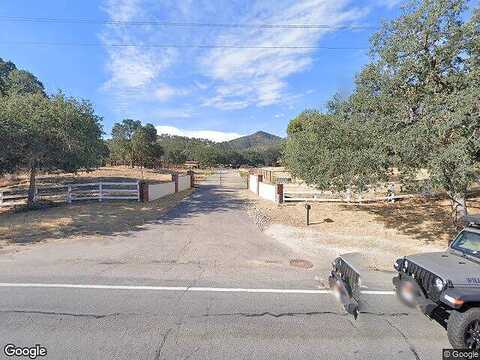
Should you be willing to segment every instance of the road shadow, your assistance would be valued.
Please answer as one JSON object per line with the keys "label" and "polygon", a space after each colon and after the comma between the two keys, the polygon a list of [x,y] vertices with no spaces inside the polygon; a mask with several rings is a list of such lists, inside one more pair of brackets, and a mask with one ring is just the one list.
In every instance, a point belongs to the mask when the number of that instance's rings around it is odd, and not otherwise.
{"label": "road shadow", "polygon": [[159,220],[162,223],[172,223],[176,225],[183,225],[188,224],[183,220],[190,218],[215,212],[224,212],[234,210],[244,209],[247,203],[246,199],[237,196],[239,190],[219,186],[203,185],[198,187],[194,193],[188,198],[188,201],[181,202],[178,206],[163,214]]}
{"label": "road shadow", "polygon": [[172,223],[179,226],[188,224],[186,219],[215,212],[223,212],[244,207],[245,202],[233,194],[229,190],[216,187],[203,186],[193,192],[191,190],[167,196],[152,202],[140,203],[132,201],[88,202],[69,204],[63,204],[50,208],[19,213],[6,212],[0,215],[0,246],[8,243],[13,244],[28,244],[49,239],[62,239],[81,236],[117,236],[145,230],[152,224]]}

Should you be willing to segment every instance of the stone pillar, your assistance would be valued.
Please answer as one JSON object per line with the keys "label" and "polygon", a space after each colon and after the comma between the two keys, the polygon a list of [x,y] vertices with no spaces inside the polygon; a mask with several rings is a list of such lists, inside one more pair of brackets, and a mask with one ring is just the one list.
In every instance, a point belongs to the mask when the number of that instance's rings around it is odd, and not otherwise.
{"label": "stone pillar", "polygon": [[276,185],[277,189],[277,202],[280,204],[282,204],[284,200],[283,191],[284,184],[278,184]]}
{"label": "stone pillar", "polygon": [[190,176],[190,188],[193,188],[194,186],[194,171],[190,170],[188,170],[186,174]]}
{"label": "stone pillar", "polygon": [[178,193],[179,189],[179,183],[178,185],[179,175],[177,174],[172,174],[172,180],[175,184],[175,193]]}
{"label": "stone pillar", "polygon": [[140,201],[143,202],[148,202],[149,200],[148,185],[149,184],[144,181],[140,181],[139,185],[140,189]]}
{"label": "stone pillar", "polygon": [[257,185],[256,194],[259,195],[259,192],[260,182],[264,181],[263,180],[263,175],[257,175]]}

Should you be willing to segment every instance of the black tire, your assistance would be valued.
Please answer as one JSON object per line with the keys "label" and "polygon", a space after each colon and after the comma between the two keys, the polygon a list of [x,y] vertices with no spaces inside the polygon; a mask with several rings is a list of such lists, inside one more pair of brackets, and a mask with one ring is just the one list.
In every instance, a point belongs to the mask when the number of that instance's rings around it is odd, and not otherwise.
{"label": "black tire", "polygon": [[452,311],[448,320],[447,329],[448,338],[453,348],[458,349],[468,349],[480,350],[480,308],[472,308],[464,312]]}

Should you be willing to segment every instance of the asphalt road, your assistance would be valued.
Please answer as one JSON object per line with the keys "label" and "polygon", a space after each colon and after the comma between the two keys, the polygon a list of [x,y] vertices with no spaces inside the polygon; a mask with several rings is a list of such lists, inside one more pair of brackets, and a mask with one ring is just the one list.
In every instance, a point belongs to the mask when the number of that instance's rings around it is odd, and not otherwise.
{"label": "asphalt road", "polygon": [[[289,260],[303,256],[283,247],[259,231],[244,209],[242,200],[236,197],[237,189],[207,186],[200,189],[174,209],[159,216],[158,221],[136,232],[105,237],[57,241],[29,246],[15,254],[3,255],[0,260],[0,337],[3,358],[3,346],[10,343],[20,346],[44,345],[48,350],[47,359],[352,359],[441,359],[441,349],[449,346],[444,330],[419,314],[400,305],[390,293],[385,274],[368,284],[372,294],[365,294],[363,312],[357,321],[346,315],[330,294],[322,289],[331,259],[309,259],[316,265],[310,270],[290,266]],[[312,290],[317,292],[288,292],[295,289]],[[387,293],[374,293],[385,289]]]}

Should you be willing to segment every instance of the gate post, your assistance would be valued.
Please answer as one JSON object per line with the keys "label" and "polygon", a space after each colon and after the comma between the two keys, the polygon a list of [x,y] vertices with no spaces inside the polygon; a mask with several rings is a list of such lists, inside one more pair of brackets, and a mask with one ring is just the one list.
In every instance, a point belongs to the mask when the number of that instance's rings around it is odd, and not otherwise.
{"label": "gate post", "polygon": [[194,186],[194,172],[192,170],[188,170],[187,173],[188,176],[189,174],[190,178],[190,188],[193,188]]}
{"label": "gate post", "polygon": [[172,174],[172,181],[174,181],[175,185],[175,193],[178,193],[179,187],[179,182],[178,184],[179,178],[178,172],[177,174]]}
{"label": "gate post", "polygon": [[138,193],[139,199],[138,201],[144,202],[148,202],[149,200],[149,191],[148,183],[144,181],[139,181],[138,186]]}
{"label": "gate post", "polygon": [[259,195],[260,182],[264,181],[263,180],[263,175],[257,175],[257,185],[256,194]]}
{"label": "gate post", "polygon": [[284,184],[278,184],[276,185],[277,195],[277,203],[282,204],[284,200],[283,191]]}

